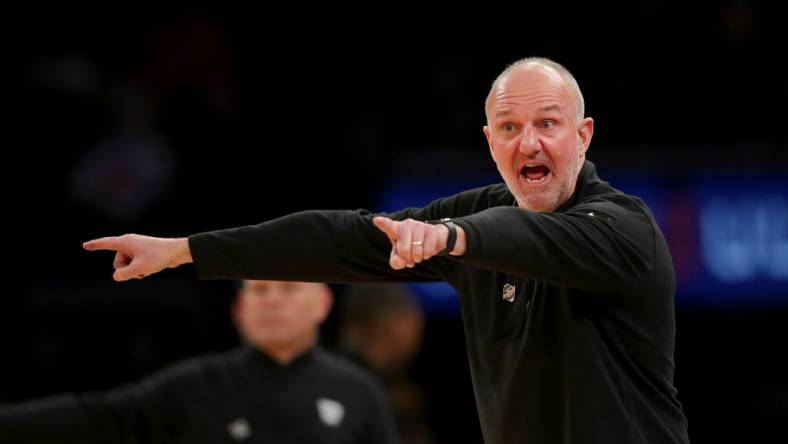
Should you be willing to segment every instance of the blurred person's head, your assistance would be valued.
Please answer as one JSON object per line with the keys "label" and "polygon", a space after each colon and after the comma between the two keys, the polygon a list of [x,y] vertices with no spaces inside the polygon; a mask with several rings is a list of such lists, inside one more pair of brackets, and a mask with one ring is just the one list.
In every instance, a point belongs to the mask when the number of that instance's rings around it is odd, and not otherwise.
{"label": "blurred person's head", "polygon": [[383,373],[395,373],[406,369],[420,349],[423,336],[424,318],[421,308],[404,285],[397,284],[361,284],[350,287],[345,296],[342,336],[344,344],[376,370]]}
{"label": "blurred person's head", "polygon": [[333,302],[333,294],[327,285],[318,283],[246,280],[242,283],[232,308],[233,320],[240,333],[247,342],[265,352],[278,362],[287,363],[315,345],[319,336],[319,328],[330,312]]}
{"label": "blurred person's head", "polygon": [[487,124],[484,130],[492,156],[501,175],[520,207],[534,211],[545,212],[554,211],[569,199],[573,193],[593,134],[593,119],[584,117],[584,100],[580,89],[571,73],[560,64],[544,58],[527,58],[516,62],[505,69],[494,82],[486,101]]}

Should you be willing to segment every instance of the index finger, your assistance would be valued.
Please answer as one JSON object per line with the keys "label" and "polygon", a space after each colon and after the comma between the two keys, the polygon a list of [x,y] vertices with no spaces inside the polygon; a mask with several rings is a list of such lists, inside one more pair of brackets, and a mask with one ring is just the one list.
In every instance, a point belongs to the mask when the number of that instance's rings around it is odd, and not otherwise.
{"label": "index finger", "polygon": [[110,250],[117,251],[122,247],[122,243],[120,237],[104,237],[97,239],[91,240],[83,243],[83,248],[88,251],[105,250]]}
{"label": "index finger", "polygon": [[397,241],[396,222],[388,218],[380,216],[378,216],[372,219],[375,226],[386,234],[391,242],[394,243]]}

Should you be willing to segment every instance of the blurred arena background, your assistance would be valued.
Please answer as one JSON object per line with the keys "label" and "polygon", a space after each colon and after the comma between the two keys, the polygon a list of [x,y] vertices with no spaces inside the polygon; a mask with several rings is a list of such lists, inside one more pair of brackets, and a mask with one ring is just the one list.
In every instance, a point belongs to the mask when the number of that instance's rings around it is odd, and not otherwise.
{"label": "blurred arena background", "polygon": [[[788,362],[785,358],[788,333],[788,72],[784,60],[788,43],[784,7],[769,1],[692,2],[641,0],[622,8],[537,4],[515,11],[479,5],[435,15],[380,4],[357,19],[307,18],[297,11],[248,12],[230,7],[179,5],[149,9],[139,5],[85,11],[59,6],[14,26],[13,95],[23,98],[13,113],[21,137],[5,145],[7,211],[6,286],[0,307],[3,364],[0,368],[0,402],[11,402],[63,391],[101,390],[134,380],[186,356],[233,347],[238,341],[228,317],[232,283],[197,281],[190,266],[122,286],[111,281],[110,255],[83,253],[82,240],[127,232],[173,236],[263,221],[295,211],[314,208],[387,210],[424,204],[436,196],[499,180],[482,134],[484,98],[494,77],[509,63],[523,56],[544,55],[563,63],[575,74],[585,94],[587,113],[597,121],[589,158],[614,186],[646,199],[670,242],[678,277],[676,382],[694,443],[741,442],[784,442],[788,436]],[[424,344],[409,374],[427,395],[427,420],[438,442],[481,442],[458,312],[450,290],[441,285],[414,287],[427,313]],[[341,318],[337,309],[324,330],[324,344],[335,347]]]}

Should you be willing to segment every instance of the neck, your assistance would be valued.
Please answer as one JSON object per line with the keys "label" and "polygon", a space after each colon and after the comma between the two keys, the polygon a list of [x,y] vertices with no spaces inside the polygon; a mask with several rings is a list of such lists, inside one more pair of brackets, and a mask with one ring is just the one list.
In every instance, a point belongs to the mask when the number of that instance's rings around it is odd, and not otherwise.
{"label": "neck", "polygon": [[256,346],[268,355],[274,361],[282,365],[288,365],[297,358],[302,355],[315,346],[317,339],[315,335],[310,335],[300,340],[281,344],[256,344]]}

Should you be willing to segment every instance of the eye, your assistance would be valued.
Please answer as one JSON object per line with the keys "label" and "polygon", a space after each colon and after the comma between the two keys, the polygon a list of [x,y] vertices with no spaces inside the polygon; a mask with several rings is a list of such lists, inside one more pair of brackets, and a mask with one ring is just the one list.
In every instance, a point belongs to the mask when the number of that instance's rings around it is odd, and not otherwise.
{"label": "eye", "polygon": [[557,122],[554,120],[550,119],[546,119],[541,122],[541,127],[544,129],[550,129],[556,126]]}
{"label": "eye", "polygon": [[509,122],[502,124],[501,127],[500,127],[503,132],[508,132],[506,133],[512,132],[515,130],[515,126],[513,123]]}

